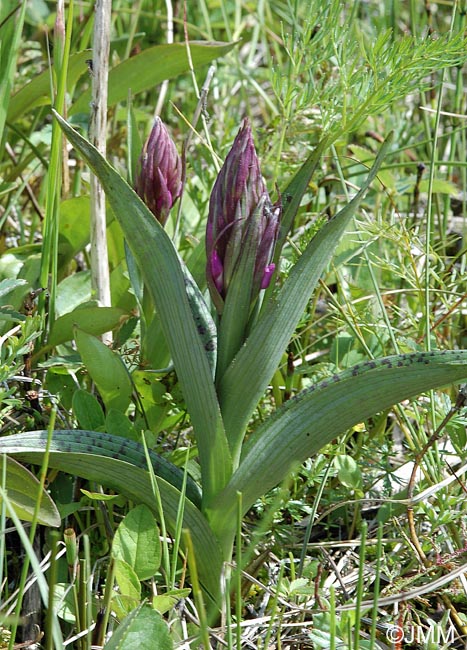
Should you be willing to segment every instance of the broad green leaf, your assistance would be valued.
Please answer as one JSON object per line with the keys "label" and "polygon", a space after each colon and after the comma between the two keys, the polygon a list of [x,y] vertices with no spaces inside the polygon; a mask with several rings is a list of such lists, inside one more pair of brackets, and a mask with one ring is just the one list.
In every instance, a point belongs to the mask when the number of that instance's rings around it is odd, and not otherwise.
{"label": "broad green leaf", "polygon": [[95,396],[84,390],[77,390],[73,396],[72,403],[73,413],[81,429],[98,430],[102,431],[104,426],[105,418],[102,408]]}
{"label": "broad green leaf", "polygon": [[[164,80],[173,78],[182,73],[186,72],[190,69],[187,49],[185,43],[175,43],[166,45],[158,45],[144,50],[140,53],[123,61],[112,69],[109,73],[108,106],[111,106],[128,98],[128,88],[135,95],[142,91],[152,89]],[[236,43],[216,43],[190,42],[190,52],[194,68],[209,63],[213,60],[224,55],[234,47]],[[70,115],[82,112],[89,113],[89,104],[91,100],[91,92],[87,91],[81,95],[73,104],[69,112]]]}
{"label": "broad green leaf", "polygon": [[[127,99],[129,87],[133,94],[152,88],[166,79],[172,78],[189,70],[189,63],[185,44],[179,43],[152,47],[131,58],[124,61],[111,70],[109,76],[109,106]],[[24,113],[37,107],[50,104],[50,71],[46,69],[17,92],[10,100],[7,117],[9,122],[14,122]],[[236,43],[214,43],[192,42],[189,46],[194,67],[204,65],[225,54],[234,47]],[[67,90],[71,91],[81,76],[89,73],[86,61],[92,57],[91,49],[70,55],[67,73]],[[70,115],[90,112],[90,90],[79,96],[70,109]]]}
{"label": "broad green leaf", "polygon": [[344,454],[340,454],[334,457],[334,465],[338,473],[338,478],[341,483],[347,487],[356,490],[360,489],[362,484],[362,478],[360,469],[357,463],[351,456]]}
{"label": "broad green leaf", "polygon": [[[170,238],[136,194],[113,168],[106,162],[95,148],[68,125],[58,114],[54,113],[68,139],[87,161],[102,183],[113,211],[121,226],[127,241],[140,268],[161,320],[161,325],[171,353],[197,440],[203,481],[203,500],[207,504],[227,482],[231,475],[232,464],[208,357],[196,325],[187,295],[186,286],[188,271],[182,272],[181,262]],[[198,291],[201,300],[203,295]],[[196,290],[193,282],[192,290]]]}
{"label": "broad green leaf", "polygon": [[135,370],[132,374],[132,379],[140,401],[141,407],[144,412],[148,428],[153,432],[157,434],[159,432],[167,414],[172,407],[170,400],[167,397],[167,389],[154,372],[153,373],[141,370]]}
{"label": "broad green leaf", "polygon": [[[158,511],[148,472],[144,468],[146,464],[143,447],[134,442],[100,433],[86,431],[65,430],[53,432],[49,466],[98,483],[125,495],[135,503],[145,503],[157,517]],[[205,517],[192,502],[200,503],[200,497],[192,480],[188,477],[187,494],[190,498],[185,499],[183,527],[190,530],[195,549],[198,570],[205,593],[215,604],[219,596],[219,577],[221,573],[223,560],[220,547]],[[176,532],[176,522],[181,494],[175,486],[182,487],[183,472],[169,463],[163,458],[151,452],[153,468],[158,480],[167,528],[173,536]],[[40,463],[43,457],[48,432],[38,431],[0,438],[0,452],[16,456],[25,462]]]}
{"label": "broad green leaf", "polygon": [[[28,521],[32,521],[40,489],[40,484],[36,477],[29,471],[13,459],[1,454],[0,459],[0,484],[4,465],[6,461],[6,487],[9,498],[19,518]],[[38,522],[43,525],[56,527],[60,525],[60,516],[54,503],[46,491],[42,491],[41,497],[41,503],[38,515]]]}
{"label": "broad green leaf", "polygon": [[70,340],[74,339],[74,328],[76,327],[87,334],[96,336],[113,329],[119,325],[126,315],[123,310],[113,307],[100,307],[92,303],[89,305],[79,306],[71,312],[67,313],[60,317],[53,323],[47,345],[40,352],[41,354],[45,351]]}
{"label": "broad green leaf", "polygon": [[74,625],[76,621],[75,610],[75,605],[73,595],[72,586],[68,583],[54,583],[54,605],[58,617],[70,624]]}
{"label": "broad green leaf", "polygon": [[142,344],[142,355],[149,368],[156,370],[163,369],[169,366],[170,360],[170,352],[163,331],[160,318],[156,312],[152,319],[148,324]]}
{"label": "broad green leaf", "polygon": [[[448,194],[452,196],[457,196],[459,191],[458,186],[454,183],[447,180],[439,179],[434,179],[430,190],[434,193]],[[419,190],[423,193],[426,192],[430,189],[430,184],[428,179],[421,181]]]}
{"label": "broad green leaf", "polygon": [[109,434],[123,437],[127,439],[138,441],[140,440],[138,433],[129,418],[121,412],[114,409],[110,409],[105,418],[105,431]]}
{"label": "broad green leaf", "polygon": [[152,600],[152,604],[153,608],[157,610],[161,615],[171,610],[181,599],[186,598],[191,594],[191,588],[185,588],[183,589],[177,589],[173,590],[154,596]]}
{"label": "broad green leaf", "polygon": [[[46,105],[50,104],[50,72],[48,68],[20,89],[11,99],[7,116],[8,121],[12,123],[16,121],[22,114],[40,106]],[[86,61],[93,55],[90,49],[70,55],[67,71],[67,88],[69,92],[73,88],[80,77],[84,74],[88,74],[88,68]],[[85,112],[89,112],[89,108]]]}
{"label": "broad green leaf", "polygon": [[[46,375],[44,383],[51,394],[56,396],[62,407],[70,411],[72,407],[72,399],[76,389],[76,384],[75,379],[66,366],[66,361],[62,359],[58,362],[59,364],[47,369]],[[76,362],[73,370],[78,369],[81,365],[79,361],[78,355],[76,355]]]}
{"label": "broad green leaf", "polygon": [[115,631],[110,639],[105,646],[105,650],[143,650],[173,650],[173,643],[170,637],[167,625],[159,613],[147,605],[143,604],[129,614]]}
{"label": "broad green leaf", "polygon": [[139,580],[147,580],[153,577],[159,568],[161,557],[161,547],[158,527],[153,515],[147,506],[141,504],[132,509],[119,524],[112,543],[112,557],[123,560],[133,569]]}
{"label": "broad green leaf", "polygon": [[245,511],[261,496],[284,479],[293,467],[311,456],[336,437],[363,420],[401,401],[431,389],[447,385],[467,378],[467,350],[455,351],[437,351],[390,356],[379,360],[366,361],[309,388],[287,402],[252,434],[244,447],[240,465],[229,484],[216,502],[211,521],[220,538],[233,526],[238,492],[242,492],[242,501]]}
{"label": "broad green leaf", "polygon": [[13,322],[22,322],[26,320],[26,316],[16,311],[5,306],[1,306],[0,309],[0,321]]}
{"label": "broad green leaf", "polygon": [[21,286],[27,285],[26,280],[22,279],[7,278],[0,281],[0,301],[3,303],[6,296],[12,291],[16,289]]}
{"label": "broad green leaf", "polygon": [[75,328],[75,341],[83,362],[98,390],[108,410],[112,408],[125,412],[130,403],[133,389],[130,376],[120,356],[109,348],[101,341],[94,336],[88,334],[81,329]]}
{"label": "broad green leaf", "polygon": [[[58,461],[61,455],[65,463],[67,452],[79,454],[98,455],[127,462],[143,469],[147,468],[146,456],[143,446],[139,443],[100,432],[85,430],[60,430],[53,433],[51,445],[51,451]],[[45,451],[47,439],[47,431],[33,431],[0,438],[0,453],[15,454],[27,454],[37,462]],[[162,480],[181,490],[183,483],[184,475],[183,471],[155,452],[148,450],[155,475]],[[187,498],[193,502],[196,506],[200,505],[201,497],[198,485],[188,477],[186,492]]]}
{"label": "broad green leaf", "polygon": [[59,240],[58,244],[59,266],[61,268],[70,262],[72,258],[88,244],[90,237],[90,200],[89,196],[72,197],[62,202],[60,208]]}
{"label": "broad green leaf", "polygon": [[[236,460],[239,455],[242,441],[247,424],[277,367],[288,343],[305,308],[311,294],[357,208],[376,175],[392,139],[388,138],[383,145],[363,186],[357,194],[334,218],[327,222],[309,243],[280,289],[269,301],[250,335],[219,383],[219,394],[225,428]],[[305,181],[309,174],[309,164],[307,160],[297,176],[303,175]]]}
{"label": "broad green leaf", "polygon": [[98,307],[97,301],[92,301],[91,273],[88,269],[71,274],[65,277],[57,286],[56,307],[56,311],[57,321],[59,317],[72,312],[77,308]]}
{"label": "broad green leaf", "polygon": [[132,566],[121,557],[115,559],[115,576],[121,595],[130,599],[135,600],[137,605],[140,601],[141,593],[141,587],[140,580]]}

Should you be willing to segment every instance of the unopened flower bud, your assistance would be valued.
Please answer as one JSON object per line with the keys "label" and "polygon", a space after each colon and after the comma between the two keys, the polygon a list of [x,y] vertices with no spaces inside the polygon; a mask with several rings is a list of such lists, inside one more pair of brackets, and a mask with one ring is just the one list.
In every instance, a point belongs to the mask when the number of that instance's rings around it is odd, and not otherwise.
{"label": "unopened flower bud", "polygon": [[139,161],[139,170],[135,184],[135,189],[137,193],[162,225],[166,222],[170,209],[181,194],[182,186],[181,176],[182,170],[181,160],[174,143],[160,118],[156,117],[152,130],[144,146]]}
{"label": "unopened flower bud", "polygon": [[[280,207],[273,206],[263,180],[248,120],[245,120],[219,173],[211,194],[206,234],[207,280],[211,295],[218,313],[222,313],[225,298],[234,274],[242,259],[242,255],[254,255],[253,273],[250,306],[255,302],[260,290],[268,287],[275,267],[271,262],[277,237],[280,215]],[[252,238],[255,244],[252,248]]]}

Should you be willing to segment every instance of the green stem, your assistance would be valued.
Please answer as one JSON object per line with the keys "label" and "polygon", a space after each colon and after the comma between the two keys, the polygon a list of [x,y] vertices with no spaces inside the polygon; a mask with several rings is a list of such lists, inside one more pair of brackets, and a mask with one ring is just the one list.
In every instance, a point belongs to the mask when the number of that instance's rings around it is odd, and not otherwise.
{"label": "green stem", "polygon": [[[55,309],[58,261],[59,208],[62,180],[61,168],[63,135],[58,124],[54,121],[52,127],[52,140],[49,166],[47,178],[47,188],[43,230],[43,240],[40,276],[40,286],[49,288],[48,317],[49,323],[53,323],[55,319]],[[58,46],[54,62],[57,79],[57,91],[55,99],[52,103],[58,112],[62,114],[65,112],[66,83],[71,41],[73,14],[73,0],[70,0],[68,8],[68,19],[63,41],[58,40],[62,47]],[[39,296],[39,308],[45,313],[45,293]],[[57,33],[60,33],[61,25],[57,29]]]}
{"label": "green stem", "polygon": [[59,534],[58,531],[51,531],[49,538],[51,550],[50,565],[48,580],[49,586],[48,604],[46,616],[45,629],[46,650],[54,650],[53,625],[53,613],[55,605],[54,600],[55,590],[58,574],[58,570],[57,555]]}

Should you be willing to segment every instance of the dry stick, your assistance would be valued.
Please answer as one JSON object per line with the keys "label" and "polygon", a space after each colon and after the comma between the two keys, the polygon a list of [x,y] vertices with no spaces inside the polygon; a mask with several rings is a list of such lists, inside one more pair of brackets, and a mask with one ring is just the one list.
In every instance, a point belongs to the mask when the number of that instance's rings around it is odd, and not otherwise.
{"label": "dry stick", "polygon": [[[107,108],[108,74],[110,38],[111,0],[96,0],[93,40],[92,91],[90,136],[92,143],[105,158],[106,152]],[[102,306],[111,306],[110,285],[106,231],[106,220],[105,197],[104,191],[96,176],[91,173],[91,230],[90,234],[91,248],[91,272],[93,293]],[[109,332],[105,337],[106,341],[112,340]]]}
{"label": "dry stick", "polygon": [[[415,484],[416,474],[422,460],[429,448],[445,434],[443,432],[445,427],[455,414],[459,412],[467,404],[467,388],[465,385],[459,392],[455,403],[419,453],[415,457],[414,465],[408,485],[407,492],[407,496],[410,503],[412,501]],[[416,532],[413,509],[412,505],[407,506],[407,517],[411,541],[425,569],[431,567],[431,562],[426,556],[422,548]],[[467,627],[464,625],[455,608],[446,594],[441,594],[440,597],[444,604],[450,612],[456,626],[461,633],[465,635]]]}

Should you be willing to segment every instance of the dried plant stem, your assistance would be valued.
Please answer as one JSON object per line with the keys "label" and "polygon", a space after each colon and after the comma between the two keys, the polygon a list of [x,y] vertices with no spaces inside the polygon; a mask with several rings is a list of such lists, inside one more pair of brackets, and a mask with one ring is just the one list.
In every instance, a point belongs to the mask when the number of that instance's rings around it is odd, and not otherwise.
{"label": "dried plant stem", "polygon": [[[105,156],[106,149],[108,72],[110,37],[111,0],[96,0],[93,42],[92,90],[92,114],[90,132],[91,141],[101,154]],[[102,306],[110,306],[111,302],[106,231],[105,193],[96,176],[91,175],[91,251],[92,287],[96,298]]]}

